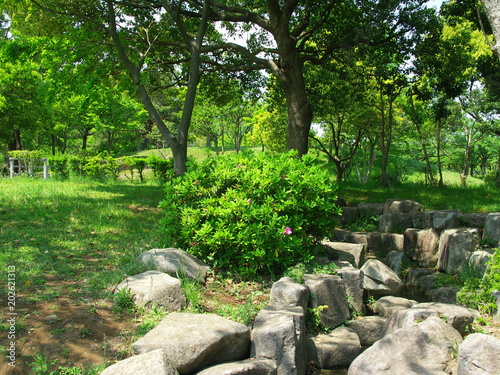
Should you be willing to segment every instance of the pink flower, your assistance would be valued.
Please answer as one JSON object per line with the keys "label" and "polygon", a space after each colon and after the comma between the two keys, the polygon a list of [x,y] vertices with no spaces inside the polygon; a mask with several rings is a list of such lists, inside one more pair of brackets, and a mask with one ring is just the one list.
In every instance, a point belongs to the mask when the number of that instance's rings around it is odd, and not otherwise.
{"label": "pink flower", "polygon": [[247,202],[249,205],[252,201],[252,199],[248,199]]}
{"label": "pink flower", "polygon": [[284,233],[284,234],[288,235],[292,234],[292,232],[291,228],[287,227],[286,226]]}

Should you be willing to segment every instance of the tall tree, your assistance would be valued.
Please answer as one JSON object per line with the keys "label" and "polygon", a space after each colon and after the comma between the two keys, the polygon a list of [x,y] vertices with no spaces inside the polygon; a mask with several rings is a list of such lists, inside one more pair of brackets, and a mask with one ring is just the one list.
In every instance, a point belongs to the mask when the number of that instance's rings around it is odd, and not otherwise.
{"label": "tall tree", "polygon": [[496,0],[480,0],[486,14],[488,18],[493,34],[495,38],[495,44],[491,45],[493,50],[497,55],[500,61],[500,3]]}

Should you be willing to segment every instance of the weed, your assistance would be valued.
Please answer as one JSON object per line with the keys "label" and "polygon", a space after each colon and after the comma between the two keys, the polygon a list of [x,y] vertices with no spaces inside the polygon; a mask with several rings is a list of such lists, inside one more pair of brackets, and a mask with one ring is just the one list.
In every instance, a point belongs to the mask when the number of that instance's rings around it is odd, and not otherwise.
{"label": "weed", "polygon": [[150,309],[145,309],[141,311],[142,313],[137,329],[137,333],[139,336],[143,336],[157,325],[163,318],[170,313],[163,307],[154,304]]}
{"label": "weed", "polygon": [[308,308],[307,313],[306,325],[309,332],[314,334],[319,332],[326,333],[331,331],[331,327],[324,325],[321,320],[321,313],[329,308],[327,305],[322,305],[315,308]]}
{"label": "weed", "polygon": [[83,338],[84,338],[91,335],[91,333],[90,329],[86,328],[80,328],[79,331],[79,335]]}
{"label": "weed", "polygon": [[42,352],[39,352],[33,356],[33,362],[28,364],[36,375],[54,375],[58,372],[54,371],[50,371],[50,368],[57,363],[58,359],[50,360],[49,356],[44,356]]}
{"label": "weed", "polygon": [[118,290],[115,294],[113,298],[113,312],[117,314],[131,314],[136,311],[136,307],[133,300],[133,295],[129,288],[123,288]]}
{"label": "weed", "polygon": [[186,310],[190,312],[201,312],[201,306],[200,302],[201,298],[201,291],[202,287],[200,283],[194,279],[184,278],[180,280],[182,284],[182,289],[185,295],[187,304]]}

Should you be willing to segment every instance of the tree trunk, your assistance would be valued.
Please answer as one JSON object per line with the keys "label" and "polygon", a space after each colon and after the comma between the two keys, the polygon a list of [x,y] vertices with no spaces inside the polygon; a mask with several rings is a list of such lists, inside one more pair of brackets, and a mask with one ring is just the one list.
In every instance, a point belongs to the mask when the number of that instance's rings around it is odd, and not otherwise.
{"label": "tree trunk", "polygon": [[484,9],[487,16],[493,32],[495,39],[496,44],[492,48],[497,55],[500,60],[500,2],[497,0],[481,0]]}
{"label": "tree trunk", "polygon": [[16,128],[18,129],[14,129],[13,134],[12,142],[8,143],[8,147],[9,151],[22,150],[21,136],[20,129]]}
{"label": "tree trunk", "polygon": [[436,145],[437,157],[437,161],[439,178],[438,185],[440,188],[444,186],[441,157],[441,131],[442,123],[441,119],[438,120],[437,133],[437,141]]}

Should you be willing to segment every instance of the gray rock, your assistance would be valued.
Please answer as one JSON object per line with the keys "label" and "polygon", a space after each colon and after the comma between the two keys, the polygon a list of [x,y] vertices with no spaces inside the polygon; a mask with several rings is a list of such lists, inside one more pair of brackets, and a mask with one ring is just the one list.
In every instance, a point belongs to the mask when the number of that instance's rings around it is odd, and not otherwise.
{"label": "gray rock", "polygon": [[500,291],[498,290],[493,290],[491,294],[496,299],[497,309],[496,313],[493,318],[493,319],[496,323],[500,323]]}
{"label": "gray rock", "polygon": [[435,211],[433,217],[433,222],[432,226],[436,231],[440,232],[444,230],[449,229],[456,228],[460,226],[459,216],[460,212],[459,210],[443,210],[439,211]]}
{"label": "gray rock", "polygon": [[419,263],[420,266],[425,267],[435,267],[438,259],[438,251],[439,237],[435,230],[431,228],[432,229],[421,230],[413,228],[405,229],[404,236],[404,251],[407,256],[413,260]]}
{"label": "gray rock", "polygon": [[354,312],[358,314],[362,314],[364,310],[363,295],[364,291],[363,286],[364,275],[362,271],[356,268],[352,267],[347,267],[343,266],[337,270],[337,275],[339,275],[345,283],[344,283],[348,301],[348,303]]}
{"label": "gray rock", "polygon": [[343,240],[339,239],[337,240],[342,241],[344,241],[348,243],[358,244],[362,245],[367,249],[369,249],[369,241],[370,233],[366,232],[345,232],[343,235]]}
{"label": "gray rock", "polygon": [[349,207],[345,206],[347,207],[342,207],[342,211],[341,215],[337,216],[337,220],[338,220],[340,225],[345,225],[350,223],[358,219],[359,215],[357,207]]}
{"label": "gray rock", "polygon": [[138,306],[150,307],[154,304],[165,307],[169,311],[180,311],[186,304],[186,299],[179,280],[163,272],[150,270],[137,275],[131,276],[126,279],[119,284],[116,289],[117,292],[123,289],[129,289],[132,295],[134,303]]}
{"label": "gray rock", "polygon": [[453,326],[458,332],[464,336],[468,331],[475,319],[481,315],[478,311],[461,306],[436,302],[427,302],[425,303],[420,303],[413,306],[414,309],[424,309],[435,312],[449,324]]}
{"label": "gray rock", "polygon": [[413,324],[403,328],[381,339],[356,358],[349,368],[348,375],[402,375],[421,375],[425,374],[434,375],[446,375],[445,371],[452,358],[452,348],[461,343],[462,339],[458,332],[438,318],[430,318],[418,324]]}
{"label": "gray rock", "polygon": [[409,308],[395,311],[387,320],[382,330],[381,337],[385,337],[390,335],[401,329],[421,322],[432,317],[435,318],[439,318],[439,314],[437,312],[424,308]]}
{"label": "gray rock", "polygon": [[333,260],[347,261],[355,267],[360,268],[364,261],[364,256],[365,246],[362,244],[357,244],[341,242],[324,241],[321,243],[325,246],[325,250],[329,258]]}
{"label": "gray rock", "polygon": [[438,260],[438,269],[446,272],[447,273],[456,273],[466,264],[471,254],[476,248],[480,235],[480,230],[476,228],[460,228],[458,229],[450,229],[443,231],[440,237]]}
{"label": "gray rock", "polygon": [[306,335],[304,311],[301,307],[272,306],[268,306],[259,312],[255,320],[252,332],[252,337],[251,356],[260,359],[271,359],[276,362],[278,375],[304,375],[306,370]]}
{"label": "gray rock", "polygon": [[402,276],[403,266],[404,262],[409,259],[408,258],[404,253],[405,252],[397,251],[393,251],[388,254],[388,255],[386,259],[386,265],[390,268],[400,277]]}
{"label": "gray rock", "polygon": [[138,259],[141,263],[148,265],[153,269],[156,269],[175,277],[182,278],[184,277],[197,280],[204,285],[206,278],[206,274],[209,269],[209,267],[191,254],[189,254],[182,250],[174,248],[167,248],[165,249],[153,249],[141,254]]}
{"label": "gray rock", "polygon": [[357,205],[358,209],[358,210],[360,217],[378,217],[383,214],[385,203],[361,203]]}
{"label": "gray rock", "polygon": [[134,356],[118,362],[108,367],[100,373],[103,375],[135,375],[139,374],[144,375],[177,375],[179,374],[175,368],[170,362],[167,356],[163,350],[157,349],[140,355]]}
{"label": "gray rock", "polygon": [[488,214],[489,213],[459,213],[458,217],[462,227],[463,226],[474,228],[484,228]]}
{"label": "gray rock", "polygon": [[318,368],[326,369],[349,366],[361,351],[361,345],[359,337],[355,331],[346,327],[338,327],[329,334],[323,334],[307,339],[307,350],[308,360],[314,362]]}
{"label": "gray rock", "polygon": [[132,345],[133,349],[139,353],[144,353],[159,349],[163,349],[173,365],[180,374],[189,374],[213,365],[225,362],[241,360],[249,357],[250,343],[250,329],[242,324],[234,322],[216,315],[210,314],[173,313],[168,315],[153,329]]}
{"label": "gray rock", "polygon": [[364,274],[364,288],[372,292],[388,295],[393,295],[398,293],[402,289],[403,283],[397,274],[391,269],[380,261],[375,259],[370,259],[365,263],[361,269]]}
{"label": "gray rock", "polygon": [[457,295],[460,290],[459,288],[447,287],[439,287],[439,288],[428,290],[427,294],[433,302],[437,302],[449,304],[457,304]]}
{"label": "gray rock", "polygon": [[483,237],[484,239],[488,239],[492,240],[496,242],[500,241],[500,212],[495,212],[497,213],[492,213],[488,214],[484,228]]}
{"label": "gray rock", "polygon": [[374,313],[382,317],[388,318],[394,313],[399,310],[407,309],[417,304],[417,301],[412,300],[401,297],[391,296],[385,296],[377,300],[374,306]]}
{"label": "gray rock", "polygon": [[411,268],[408,273],[406,281],[406,285],[409,286],[421,287],[421,279],[430,275],[432,275],[436,273],[436,271],[432,269],[424,268]]}
{"label": "gray rock", "polygon": [[418,229],[422,229],[433,228],[433,220],[435,211],[420,211],[422,212],[417,212],[413,213],[412,217],[413,223],[413,227]]}
{"label": "gray rock", "polygon": [[381,215],[379,219],[379,231],[383,233],[402,233],[408,228],[413,227],[413,213],[392,212]]}
{"label": "gray rock", "polygon": [[197,373],[197,375],[276,375],[277,373],[276,363],[272,360],[268,359],[250,359],[241,361],[226,363],[214,366]]}
{"label": "gray rock", "polygon": [[398,213],[412,213],[416,212],[423,211],[423,205],[417,202],[412,200],[402,199],[389,199],[385,202],[383,214],[393,213],[397,212]]}
{"label": "gray rock", "polygon": [[377,316],[364,316],[350,321],[346,323],[346,327],[353,329],[358,335],[362,346],[370,346],[380,339],[382,331],[386,321],[386,318],[381,317]]}
{"label": "gray rock", "polygon": [[321,306],[327,306],[329,307],[320,311],[320,319],[323,325],[333,328],[338,326],[348,319],[350,315],[346,291],[345,281],[341,277],[333,275],[317,274],[309,274],[304,276],[304,283],[309,290],[311,296],[309,304],[311,308],[315,309]]}
{"label": "gray rock", "polygon": [[403,234],[393,233],[381,233],[381,242],[382,248],[377,252],[383,256],[385,256],[393,251],[403,251],[404,247],[404,238]]}
{"label": "gray rock", "polygon": [[484,334],[471,334],[459,345],[458,356],[457,375],[496,375],[500,374],[500,339]]}
{"label": "gray rock", "polygon": [[272,285],[270,293],[270,304],[278,306],[281,305],[294,307],[297,306],[301,306],[305,311],[307,307],[309,295],[309,291],[306,286],[298,283],[294,280],[287,277],[283,277]]}
{"label": "gray rock", "polygon": [[488,267],[487,263],[491,260],[493,253],[485,250],[477,250],[472,253],[469,258],[468,263],[471,268],[476,272],[478,277],[482,277],[485,273]]}

